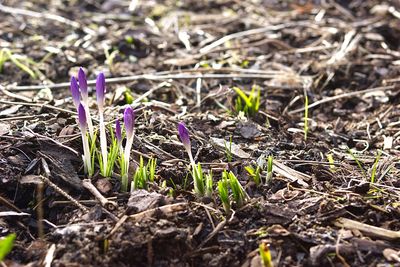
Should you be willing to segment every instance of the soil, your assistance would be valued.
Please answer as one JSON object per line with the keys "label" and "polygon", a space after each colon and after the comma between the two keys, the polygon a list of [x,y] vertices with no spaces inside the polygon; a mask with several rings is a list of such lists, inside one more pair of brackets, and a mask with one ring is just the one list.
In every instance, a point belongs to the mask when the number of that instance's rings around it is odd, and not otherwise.
{"label": "soil", "polygon": [[[2,264],[6,266],[263,266],[259,253],[260,244],[268,245],[273,266],[400,266],[400,196],[399,169],[400,3],[396,1],[280,1],[276,0],[158,1],[87,0],[83,1],[38,0],[30,1],[3,0],[0,5],[0,49],[11,51],[15,59],[29,68],[31,73],[11,60],[5,61],[0,73],[0,237],[16,232],[17,236],[13,249]],[[91,81],[101,70],[108,79],[105,118],[110,123],[122,114],[131,96],[137,113],[135,135],[131,158],[131,174],[141,158],[157,158],[156,180],[147,189],[121,193],[119,173],[105,179],[96,171],[90,182],[108,202],[104,205],[87,187],[81,158],[82,144],[68,82],[82,65]],[[177,124],[183,120],[190,131],[192,149],[196,161],[201,163],[205,171],[212,170],[216,184],[224,170],[233,171],[250,197],[242,208],[233,204],[231,213],[225,213],[216,189],[211,198],[194,195],[188,157],[178,137]],[[248,117],[234,111],[235,86],[249,92],[254,85],[261,89],[261,104],[256,115]],[[256,184],[244,168],[266,159],[271,154],[274,159],[272,179],[268,183]],[[91,111],[97,119],[94,85],[90,82]],[[232,142],[232,160],[226,154],[230,138]]]}

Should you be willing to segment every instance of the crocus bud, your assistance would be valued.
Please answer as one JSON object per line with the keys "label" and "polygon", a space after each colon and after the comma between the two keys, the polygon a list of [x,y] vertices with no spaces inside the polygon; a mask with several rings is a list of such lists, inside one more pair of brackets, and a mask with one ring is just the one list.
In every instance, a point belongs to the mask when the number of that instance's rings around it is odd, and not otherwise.
{"label": "crocus bud", "polygon": [[78,113],[78,118],[80,127],[82,132],[86,131],[87,127],[87,121],[86,112],[84,106],[81,104],[79,104]]}
{"label": "crocus bud", "polygon": [[72,96],[73,101],[76,108],[78,108],[78,107],[80,103],[80,96],[79,87],[76,79],[73,75],[71,78],[70,84],[70,88]]}
{"label": "crocus bud", "polygon": [[184,123],[182,122],[181,121],[178,125],[178,130],[179,136],[180,138],[182,143],[190,156],[191,154],[191,145],[189,133]]}
{"label": "crocus bud", "polygon": [[78,72],[78,76],[79,86],[83,98],[87,98],[88,97],[87,80],[86,75],[83,69],[81,67]]}
{"label": "crocus bud", "polygon": [[127,107],[124,112],[124,124],[127,137],[129,140],[133,135],[134,126],[135,118],[135,114],[134,110],[130,107]]}
{"label": "crocus bud", "polygon": [[96,88],[97,104],[100,110],[102,110],[104,105],[106,88],[105,85],[105,77],[103,73],[100,73],[97,77],[96,84]]}
{"label": "crocus bud", "polygon": [[122,141],[122,132],[120,122],[117,118],[115,128],[115,135],[118,143],[121,143]]}

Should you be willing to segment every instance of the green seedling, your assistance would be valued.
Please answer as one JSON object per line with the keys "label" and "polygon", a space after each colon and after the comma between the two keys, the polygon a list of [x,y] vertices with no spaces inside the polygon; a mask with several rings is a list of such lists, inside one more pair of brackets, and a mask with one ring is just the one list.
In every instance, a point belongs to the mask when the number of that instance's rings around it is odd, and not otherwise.
{"label": "green seedling", "polygon": [[213,189],[213,177],[212,170],[210,170],[210,172],[206,175],[205,180],[205,194],[206,196],[211,198],[212,197]]}
{"label": "green seedling", "polygon": [[230,171],[229,173],[225,171],[224,170],[223,175],[224,179],[229,181],[229,183],[232,193],[233,199],[238,207],[242,207],[247,201],[249,197],[239,182],[236,176]]}
{"label": "green seedling", "polygon": [[377,154],[377,155],[372,168],[370,180],[371,183],[375,183],[376,178],[376,174],[377,168],[380,158],[382,154],[382,151],[379,151]]}
{"label": "green seedling", "polygon": [[272,181],[273,171],[273,156],[271,155],[268,156],[267,165],[267,169],[266,184],[268,184]]}
{"label": "green seedling", "polygon": [[204,176],[201,165],[200,163],[196,164],[192,164],[192,171],[191,173],[193,178],[194,184],[194,191],[199,197],[204,196],[205,192]]}
{"label": "green seedling", "polygon": [[259,246],[259,253],[261,260],[261,265],[264,267],[272,267],[274,266],[272,260],[271,254],[270,251],[269,246],[264,243],[261,243]]}
{"label": "green seedling", "polygon": [[304,98],[305,96],[304,103],[304,140],[306,141],[307,139],[309,127],[308,126],[308,114],[309,110],[308,103],[308,96],[305,92]]}
{"label": "green seedling", "polygon": [[155,173],[156,167],[156,159],[151,158],[148,162],[147,165],[144,165],[144,161],[142,155],[140,158],[139,165],[135,172],[132,183],[132,188],[135,189],[148,189],[148,184],[154,182]]}
{"label": "green seedling", "polygon": [[7,255],[8,254],[10,253],[14,245],[14,241],[16,237],[16,233],[12,233],[1,239],[0,240],[0,262],[2,262]]}
{"label": "green seedling", "polygon": [[334,159],[332,154],[329,154],[326,156],[329,163],[329,166],[332,173],[334,173],[336,171]]}
{"label": "green seedling", "polygon": [[230,136],[229,141],[229,146],[228,146],[226,141],[224,141],[225,153],[226,158],[228,162],[231,162],[233,158],[232,149],[232,136]]}
{"label": "green seedling", "polygon": [[[37,75],[36,74],[29,66],[31,60],[24,56],[14,55],[11,51],[11,50],[7,48],[4,48],[0,50],[0,72],[2,72],[4,68],[4,64],[8,61],[10,61],[23,71],[30,75],[32,79],[36,79]],[[27,64],[25,64],[20,61],[23,61]]]}
{"label": "green seedling", "polygon": [[255,168],[253,166],[249,165],[250,166],[246,166],[245,169],[248,173],[253,179],[257,186],[261,184],[262,183],[261,174],[260,175],[261,171],[260,165]]}
{"label": "green seedling", "polygon": [[349,154],[354,160],[362,172],[365,178],[366,177],[367,177],[366,173],[362,165],[362,164],[356,156],[351,149],[349,149],[347,150]]}
{"label": "green seedling", "polygon": [[258,112],[260,105],[261,91],[259,86],[254,85],[251,90],[250,94],[248,95],[242,90],[241,89],[237,87],[233,87],[233,88],[238,96],[235,100],[235,109],[236,113],[242,112],[247,116],[253,116]]}
{"label": "green seedling", "polygon": [[229,214],[231,210],[230,202],[229,198],[228,187],[228,182],[227,180],[223,178],[222,180],[218,181],[217,185],[218,189],[218,193],[220,198],[223,205],[223,207],[226,213]]}

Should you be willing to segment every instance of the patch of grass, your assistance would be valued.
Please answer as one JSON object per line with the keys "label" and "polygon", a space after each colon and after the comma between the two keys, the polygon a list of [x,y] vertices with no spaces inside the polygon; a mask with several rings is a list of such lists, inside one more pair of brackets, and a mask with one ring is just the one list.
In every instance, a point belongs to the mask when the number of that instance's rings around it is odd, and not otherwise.
{"label": "patch of grass", "polygon": [[376,174],[377,168],[380,158],[382,154],[382,151],[380,151],[378,152],[373,165],[371,173],[370,181],[371,183],[375,183],[376,178]]}
{"label": "patch of grass", "polygon": [[267,244],[263,243],[262,242],[259,246],[259,253],[261,260],[261,265],[264,267],[272,267],[274,266],[272,261],[272,257],[270,252],[269,247]]}

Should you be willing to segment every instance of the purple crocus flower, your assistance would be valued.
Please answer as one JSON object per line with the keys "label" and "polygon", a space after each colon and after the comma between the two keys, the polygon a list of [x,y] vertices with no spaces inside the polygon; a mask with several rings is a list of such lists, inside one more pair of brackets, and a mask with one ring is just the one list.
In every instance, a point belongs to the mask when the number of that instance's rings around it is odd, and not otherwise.
{"label": "purple crocus flower", "polygon": [[189,133],[184,123],[182,122],[181,121],[178,125],[178,131],[180,139],[186,150],[189,156],[191,163],[194,163],[191,150],[191,143]]}
{"label": "purple crocus flower", "polygon": [[191,145],[189,133],[184,123],[182,122],[181,121],[178,125],[178,130],[179,136],[182,142],[186,149],[190,149]]}
{"label": "purple crocus flower", "polygon": [[70,88],[72,96],[73,101],[76,108],[78,108],[80,103],[80,96],[79,87],[76,79],[73,75],[71,78],[70,84]]}
{"label": "purple crocus flower", "polygon": [[83,69],[79,67],[78,76],[79,85],[81,92],[83,98],[87,98],[88,97],[88,93],[87,80],[86,75]]}
{"label": "purple crocus flower", "polygon": [[135,118],[135,114],[134,110],[130,107],[127,107],[124,112],[124,124],[127,137],[127,139],[130,139],[133,135],[134,126]]}
{"label": "purple crocus flower", "polygon": [[106,88],[105,85],[105,77],[103,73],[102,72],[97,76],[96,85],[96,90],[97,102],[99,109],[100,110],[102,111],[104,105]]}
{"label": "purple crocus flower", "polygon": [[122,133],[120,121],[117,118],[115,128],[115,135],[118,142],[119,143],[123,142],[122,141]]}
{"label": "purple crocus flower", "polygon": [[86,112],[84,106],[81,104],[79,104],[78,113],[78,118],[80,127],[82,132],[86,132],[87,126],[87,121]]}

